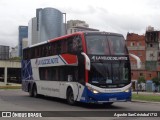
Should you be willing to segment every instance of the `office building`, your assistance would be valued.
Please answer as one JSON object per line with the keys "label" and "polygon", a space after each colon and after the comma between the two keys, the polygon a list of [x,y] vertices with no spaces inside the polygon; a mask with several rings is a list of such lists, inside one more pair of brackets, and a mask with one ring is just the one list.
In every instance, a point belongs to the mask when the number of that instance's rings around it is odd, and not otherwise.
{"label": "office building", "polygon": [[77,20],[69,20],[71,21],[67,21],[67,34],[71,34],[75,32],[86,31],[100,31],[97,29],[89,28],[89,26],[85,21]]}
{"label": "office building", "polygon": [[38,41],[38,37],[37,24],[37,18],[35,17],[31,19],[28,24],[28,44],[29,46],[37,43]]}
{"label": "office building", "polygon": [[22,50],[23,46],[22,42],[23,38],[28,38],[28,26],[19,26],[19,34],[18,47],[18,54],[20,58],[22,55]]}
{"label": "office building", "polygon": [[9,46],[0,45],[0,60],[8,60],[9,58]]}
{"label": "office building", "polygon": [[43,9],[41,8],[36,10],[37,25],[38,37],[38,41],[37,43],[45,41],[51,39],[64,35],[64,31],[65,27],[64,29],[63,18],[63,13],[60,11],[54,8],[45,8]]}

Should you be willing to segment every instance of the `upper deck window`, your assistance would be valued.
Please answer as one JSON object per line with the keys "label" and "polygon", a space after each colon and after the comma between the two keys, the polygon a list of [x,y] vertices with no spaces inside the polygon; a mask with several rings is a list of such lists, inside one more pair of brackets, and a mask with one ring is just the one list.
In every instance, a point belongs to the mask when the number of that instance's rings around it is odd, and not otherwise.
{"label": "upper deck window", "polygon": [[90,35],[86,36],[87,49],[87,53],[89,54],[102,55],[125,55],[127,52],[124,39],[122,36],[113,36],[97,35]]}
{"label": "upper deck window", "polygon": [[117,36],[107,36],[107,40],[109,41],[109,44],[111,55],[122,55],[127,54],[126,46],[125,45],[125,41],[123,37]]}

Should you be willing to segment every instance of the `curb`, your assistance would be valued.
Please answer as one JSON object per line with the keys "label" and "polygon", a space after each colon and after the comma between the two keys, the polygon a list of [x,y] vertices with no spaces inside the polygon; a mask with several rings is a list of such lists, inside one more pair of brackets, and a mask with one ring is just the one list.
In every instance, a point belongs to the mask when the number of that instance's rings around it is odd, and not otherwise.
{"label": "curb", "polygon": [[160,102],[156,102],[148,101],[137,100],[133,100],[130,102],[134,102],[145,103],[151,103],[156,104],[160,104]]}

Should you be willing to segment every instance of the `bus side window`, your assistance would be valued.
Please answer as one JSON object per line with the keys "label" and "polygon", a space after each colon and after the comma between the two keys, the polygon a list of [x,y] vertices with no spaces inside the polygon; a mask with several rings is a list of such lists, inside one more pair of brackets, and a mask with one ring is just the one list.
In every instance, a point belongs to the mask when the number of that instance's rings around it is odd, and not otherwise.
{"label": "bus side window", "polygon": [[46,58],[48,55],[48,46],[47,43],[44,47],[45,49],[45,53],[44,54]]}
{"label": "bus side window", "polygon": [[37,48],[38,54],[37,58],[38,57],[40,57],[40,47]]}
{"label": "bus side window", "polygon": [[73,40],[70,38],[69,37],[67,41],[68,41],[67,47],[68,45],[68,53],[72,53],[73,51],[73,47],[72,49],[73,44]]}
{"label": "bus side window", "polygon": [[51,43],[51,55],[55,55],[55,44],[53,43]]}
{"label": "bus side window", "polygon": [[75,36],[73,39],[73,52],[76,53],[83,51],[82,50],[82,41],[80,36]]}
{"label": "bus side window", "polygon": [[61,54],[61,41],[57,41],[57,54]]}
{"label": "bus side window", "polygon": [[63,40],[61,43],[61,53],[67,53],[67,40]]}
{"label": "bus side window", "polygon": [[43,52],[42,50],[43,54],[43,57],[47,56],[46,55],[47,50],[46,52],[46,46],[44,44],[43,48]]}
{"label": "bus side window", "polygon": [[51,56],[51,45],[49,43],[48,48],[48,56]]}
{"label": "bus side window", "polygon": [[41,53],[42,49],[41,51],[42,47],[40,45],[39,48],[39,57],[42,57],[42,51]]}
{"label": "bus side window", "polygon": [[65,67],[60,67],[58,73],[59,73],[58,80],[63,81],[65,81],[66,77],[65,72],[66,74],[65,69]]}
{"label": "bus side window", "polygon": [[38,56],[38,50],[36,46],[35,49],[35,54],[34,58],[37,58]]}

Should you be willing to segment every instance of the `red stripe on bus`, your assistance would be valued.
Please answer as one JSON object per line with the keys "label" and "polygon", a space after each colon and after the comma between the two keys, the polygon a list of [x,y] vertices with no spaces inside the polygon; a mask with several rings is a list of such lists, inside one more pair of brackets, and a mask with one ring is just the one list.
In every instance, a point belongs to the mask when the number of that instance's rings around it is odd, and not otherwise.
{"label": "red stripe on bus", "polygon": [[85,82],[88,83],[88,70],[85,70]]}
{"label": "red stripe on bus", "polygon": [[67,54],[63,54],[61,55],[63,59],[68,63],[66,64],[74,64],[78,63],[78,60],[76,55]]}
{"label": "red stripe on bus", "polygon": [[82,41],[82,45],[84,53],[86,53],[87,49],[86,51],[86,43],[84,34],[81,34]]}

